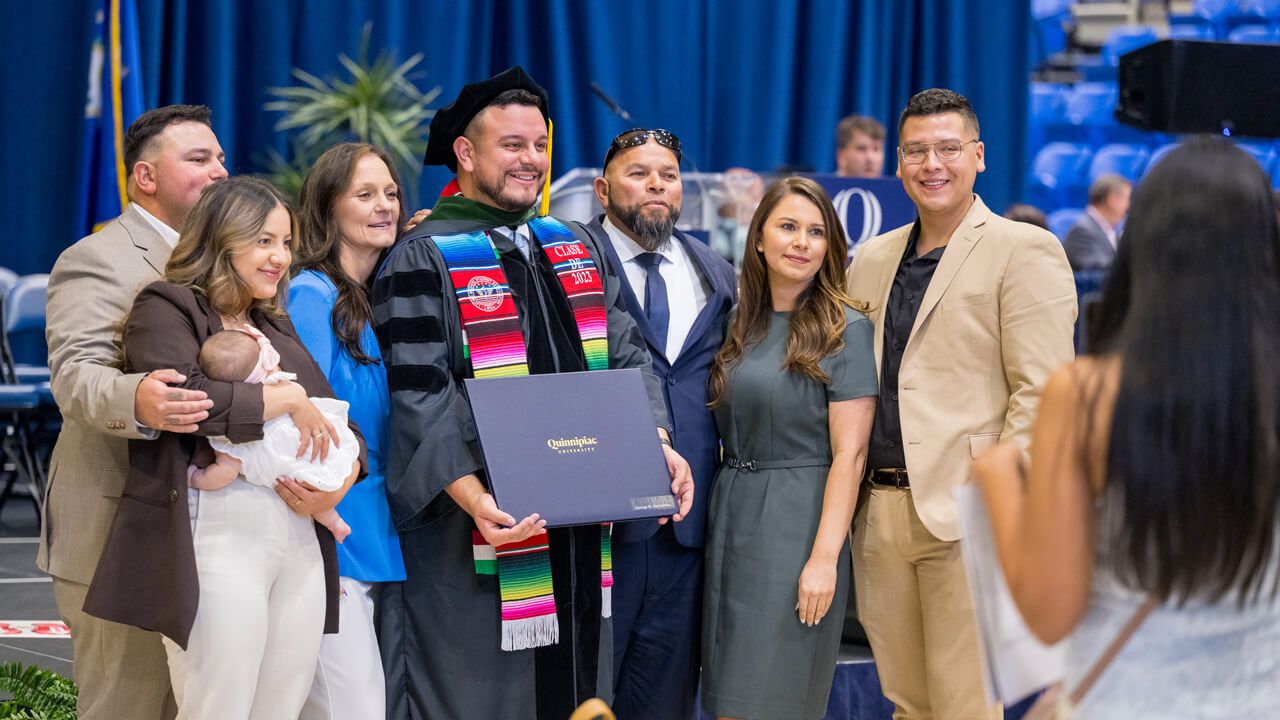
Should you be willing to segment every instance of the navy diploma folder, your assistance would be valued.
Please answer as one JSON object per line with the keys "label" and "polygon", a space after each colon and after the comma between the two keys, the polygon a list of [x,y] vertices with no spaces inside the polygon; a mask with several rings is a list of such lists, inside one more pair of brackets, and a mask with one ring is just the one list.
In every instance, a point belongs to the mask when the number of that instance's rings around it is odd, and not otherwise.
{"label": "navy diploma folder", "polygon": [[551,526],[567,526],[673,515],[678,509],[641,374],[638,368],[465,380],[491,489],[499,508],[519,520],[535,512]]}

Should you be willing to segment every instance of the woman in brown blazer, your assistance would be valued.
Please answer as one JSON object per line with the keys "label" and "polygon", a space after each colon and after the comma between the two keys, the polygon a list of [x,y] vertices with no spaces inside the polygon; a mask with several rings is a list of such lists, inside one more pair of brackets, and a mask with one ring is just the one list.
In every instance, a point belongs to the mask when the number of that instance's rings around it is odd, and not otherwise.
{"label": "woman in brown blazer", "polygon": [[[136,372],[172,366],[185,376],[185,387],[204,390],[215,405],[195,435],[162,434],[155,441],[131,441],[129,477],[84,607],[91,615],[164,633],[180,718],[296,718],[310,688],[322,631],[336,632],[337,568],[332,535],[310,516],[335,505],[365,467],[364,447],[343,489],[326,494],[284,477],[273,491],[238,480],[217,491],[187,490],[188,466],[207,466],[214,458],[205,436],[224,435],[234,442],[260,440],[264,421],[287,413],[301,432],[300,456],[325,457],[334,430],[307,396],[333,396],[328,382],[298,338],[278,299],[291,259],[295,224],[284,196],[264,181],[242,176],[210,186],[191,212],[162,280],[141,290],[125,323],[125,363]],[[212,333],[248,324],[262,332],[280,355],[280,368],[297,375],[297,382],[265,385],[215,382],[203,375],[197,363],[200,347]]]}

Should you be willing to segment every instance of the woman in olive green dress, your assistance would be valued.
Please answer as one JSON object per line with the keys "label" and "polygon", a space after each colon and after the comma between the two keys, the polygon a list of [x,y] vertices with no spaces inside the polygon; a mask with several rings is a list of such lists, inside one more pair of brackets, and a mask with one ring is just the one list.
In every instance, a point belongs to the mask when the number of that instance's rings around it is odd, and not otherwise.
{"label": "woman in olive green dress", "polygon": [[703,625],[703,701],[719,717],[751,720],[821,718],[825,713],[838,651],[851,564],[847,539],[865,459],[877,390],[872,325],[844,292],[845,237],[837,215],[824,190],[810,179],[783,178],[766,192],[751,222],[740,284],[740,301],[730,320],[730,333],[710,373],[710,395],[725,452],[710,498]]}

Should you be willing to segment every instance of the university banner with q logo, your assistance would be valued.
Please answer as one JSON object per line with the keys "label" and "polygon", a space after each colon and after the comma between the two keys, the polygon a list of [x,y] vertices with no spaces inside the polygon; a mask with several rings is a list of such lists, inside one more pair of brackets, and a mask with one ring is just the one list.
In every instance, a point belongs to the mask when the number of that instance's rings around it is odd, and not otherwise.
{"label": "university banner with q logo", "polygon": [[914,221],[916,217],[916,208],[903,188],[900,180],[893,177],[870,179],[847,178],[823,174],[817,174],[810,177],[822,186],[831,198],[837,212],[843,223],[848,239],[848,256],[850,260],[858,246],[875,236]]}

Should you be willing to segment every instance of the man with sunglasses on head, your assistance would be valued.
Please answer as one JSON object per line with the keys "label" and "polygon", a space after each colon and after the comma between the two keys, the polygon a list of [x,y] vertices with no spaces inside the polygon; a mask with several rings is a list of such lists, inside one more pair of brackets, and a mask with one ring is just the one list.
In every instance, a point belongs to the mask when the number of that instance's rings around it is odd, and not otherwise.
{"label": "man with sunglasses on head", "polygon": [[[458,174],[424,221],[390,251],[372,286],[374,325],[387,369],[391,403],[386,489],[404,553],[407,578],[388,600],[405,625],[382,628],[382,638],[404,639],[405,685],[388,690],[388,717],[564,719],[585,699],[609,694],[612,676],[607,630],[611,596],[607,530],[599,525],[548,528],[536,513],[519,519],[500,509],[485,482],[485,464],[462,380],[487,370],[513,375],[587,371],[605,360],[609,368],[642,368],[678,505],[677,521],[690,509],[693,487],[687,463],[671,447],[661,393],[648,354],[619,295],[621,286],[590,236],[549,217],[539,217],[537,202],[549,169],[548,97],[544,90],[518,66],[463,88],[455,102],[435,113],[425,163],[446,165]],[[573,272],[556,271],[571,260]]]}
{"label": "man with sunglasses on head", "polygon": [[622,296],[653,359],[652,370],[661,383],[675,447],[690,463],[695,486],[693,507],[681,523],[660,525],[654,520],[616,524],[613,548],[614,588],[614,712],[624,720],[671,720],[694,717],[700,662],[701,593],[706,505],[717,463],[719,438],[707,401],[707,375],[725,336],[728,313],[736,298],[736,278],[731,266],[705,244],[675,228],[682,204],[681,145],[677,136],[661,129],[633,129],[616,136],[605,155],[603,176],[594,181],[594,190],[605,213],[586,226],[622,278]]}
{"label": "man with sunglasses on head", "polygon": [[965,483],[971,459],[996,442],[1010,439],[1026,448],[1040,392],[1051,372],[1073,358],[1072,334],[1077,310],[1073,277],[1060,243],[1048,231],[993,214],[973,191],[976,175],[986,168],[977,118],[968,100],[951,90],[929,89],[912,97],[899,119],[898,176],[919,211],[917,221],[868,241],[855,255],[848,271],[850,296],[869,303],[876,332],[875,350],[881,374],[880,393],[868,450],[867,472],[855,518],[852,549],[857,587],[857,611],[871,644],[883,692],[897,706],[893,717],[905,720],[1000,718],[1002,709],[986,705],[973,609],[960,554],[953,488]]}

